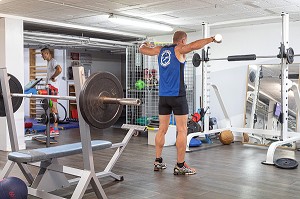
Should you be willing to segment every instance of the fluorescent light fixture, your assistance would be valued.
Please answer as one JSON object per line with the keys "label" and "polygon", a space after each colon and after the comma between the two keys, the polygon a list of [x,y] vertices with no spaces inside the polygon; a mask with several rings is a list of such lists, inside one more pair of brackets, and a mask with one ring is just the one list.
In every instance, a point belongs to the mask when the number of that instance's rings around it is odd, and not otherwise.
{"label": "fluorescent light fixture", "polygon": [[168,31],[166,32],[173,31],[173,28],[170,26],[162,24],[145,21],[140,20],[132,18],[125,17],[119,16],[118,16],[111,14],[108,19],[112,22],[117,24],[124,25],[132,26],[140,28],[151,29],[163,31]]}
{"label": "fluorescent light fixture", "polygon": [[226,25],[242,23],[253,22],[259,21],[272,20],[283,18],[280,16],[268,16],[266,17],[260,17],[252,18],[242,19],[226,21],[213,23],[211,24],[209,24],[209,26],[213,26]]}
{"label": "fluorescent light fixture", "polygon": [[126,32],[114,30],[110,30],[108,29],[95,27],[79,25],[75,24],[65,23],[58,22],[45,20],[18,16],[11,15],[0,13],[0,18],[5,18],[19,19],[27,22],[31,22],[37,24],[41,24],[55,26],[62,28],[67,28],[81,30],[87,31],[91,31],[103,33],[118,35],[120,35],[128,37],[142,38],[146,38],[146,35],[142,35]]}

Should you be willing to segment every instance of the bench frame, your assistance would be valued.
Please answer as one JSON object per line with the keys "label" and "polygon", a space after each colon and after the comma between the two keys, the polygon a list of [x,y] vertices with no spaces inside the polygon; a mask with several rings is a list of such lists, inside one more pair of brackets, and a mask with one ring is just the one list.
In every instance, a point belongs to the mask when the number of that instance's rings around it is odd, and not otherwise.
{"label": "bench frame", "polygon": [[[77,107],[79,119],[80,136],[82,145],[83,169],[74,168],[63,165],[58,162],[57,158],[47,159],[43,161],[29,164],[40,168],[39,169],[38,173],[34,178],[26,163],[15,162],[10,160],[9,159],[0,174],[0,179],[8,177],[15,164],[17,164],[29,184],[28,191],[29,189],[29,194],[39,198],[48,199],[63,199],[64,197],[55,195],[49,192],[63,188],[75,184],[77,184],[73,193],[70,199],[78,199],[82,198],[89,184],[91,184],[93,190],[98,198],[106,199],[107,197],[102,186],[101,185],[98,178],[102,177],[109,176],[119,181],[123,180],[123,176],[117,175],[111,171],[127,145],[129,141],[136,131],[142,131],[146,129],[144,127],[133,125],[123,125],[122,128],[129,129],[122,142],[113,144],[110,148],[117,148],[114,154],[104,170],[104,171],[97,173],[95,172],[91,141],[90,128],[88,124],[84,120],[80,112],[79,101],[80,92],[76,92]],[[8,80],[7,72],[6,68],[0,68],[0,76],[7,121],[12,152],[16,152],[19,151],[15,122]],[[75,90],[80,91],[85,81],[84,71],[84,67],[73,67]],[[78,177],[68,181],[64,174],[68,174],[74,176]]]}

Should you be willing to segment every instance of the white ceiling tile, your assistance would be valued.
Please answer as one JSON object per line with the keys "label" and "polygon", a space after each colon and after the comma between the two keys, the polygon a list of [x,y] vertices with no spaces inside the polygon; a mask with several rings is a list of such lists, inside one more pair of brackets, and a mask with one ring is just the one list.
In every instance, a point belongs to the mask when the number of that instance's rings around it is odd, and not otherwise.
{"label": "white ceiling tile", "polygon": [[83,25],[83,23],[88,24],[95,24],[105,22],[109,21],[108,20],[108,16],[110,15],[106,14],[102,14],[101,16],[101,14],[99,15],[90,16],[75,18],[66,20],[64,21],[75,23],[80,23],[78,24],[82,23]]}
{"label": "white ceiling tile", "polygon": [[[188,30],[193,30],[201,28],[202,22],[214,23],[240,19],[244,19],[273,16],[279,16],[282,11],[290,13],[290,20],[300,20],[300,0],[207,0],[181,0],[182,6],[179,6],[179,1],[169,0],[86,0],[28,0],[24,1],[18,0],[2,0],[0,3],[0,13],[22,16],[33,18],[51,20],[59,22],[64,22],[94,26],[122,31],[129,31],[134,33],[149,34],[165,34],[164,32],[154,31],[132,28],[125,26],[117,26],[109,22],[106,17],[110,13],[118,14],[124,16],[145,19],[149,21],[156,21],[161,23],[170,24],[175,28],[184,28]],[[264,21],[260,21],[256,24],[264,23]],[[235,24],[234,26],[239,26],[244,24]],[[271,22],[266,20],[265,23]]]}

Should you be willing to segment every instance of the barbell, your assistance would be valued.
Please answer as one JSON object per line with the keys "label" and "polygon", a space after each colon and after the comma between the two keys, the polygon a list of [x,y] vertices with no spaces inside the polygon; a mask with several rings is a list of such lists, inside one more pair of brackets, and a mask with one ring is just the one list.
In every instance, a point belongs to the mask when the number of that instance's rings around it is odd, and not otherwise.
{"label": "barbell", "polygon": [[[112,74],[108,72],[99,72],[93,74],[87,78],[80,92],[79,99],[79,105],[80,111],[84,119],[88,124],[92,126],[100,129],[107,128],[114,124],[118,119],[122,113],[123,105],[131,105],[138,106],[141,104],[141,100],[136,98],[123,98],[123,89],[121,84],[117,77]],[[16,112],[22,104],[22,98],[51,99],[72,100],[76,100],[76,96],[59,96],[45,95],[27,94],[23,94],[23,89],[21,84],[17,78],[10,74],[8,74],[8,78],[12,101],[13,112]],[[0,85],[0,116],[6,116],[2,91],[1,82]]]}
{"label": "barbell", "polygon": [[286,50],[286,52],[283,51],[284,47],[283,46],[279,47],[280,51],[277,56],[256,56],[256,54],[237,55],[227,56],[229,57],[223,58],[215,58],[209,59],[208,56],[203,53],[202,58],[201,57],[198,53],[196,53],[193,55],[192,62],[195,67],[198,67],[201,63],[203,61],[207,62],[208,61],[222,60],[233,61],[248,61],[255,60],[258,58],[279,58],[284,57],[282,58],[287,58],[287,62],[288,64],[292,64],[294,60],[294,56],[299,56],[294,54],[294,50],[291,47]]}

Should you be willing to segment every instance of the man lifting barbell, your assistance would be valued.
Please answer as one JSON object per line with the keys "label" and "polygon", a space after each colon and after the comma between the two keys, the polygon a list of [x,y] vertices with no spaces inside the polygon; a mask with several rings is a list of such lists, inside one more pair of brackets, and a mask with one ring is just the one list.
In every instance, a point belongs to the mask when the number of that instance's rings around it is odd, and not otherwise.
{"label": "man lifting barbell", "polygon": [[187,34],[182,31],[176,31],[173,36],[173,44],[169,46],[153,46],[146,42],[140,46],[140,52],[146,55],[153,56],[158,55],[159,75],[160,84],[159,85],[159,129],[156,135],[155,141],[156,153],[156,158],[154,162],[154,171],[157,171],[168,168],[167,167],[162,158],[162,152],[165,140],[165,135],[168,129],[170,121],[170,114],[173,112],[175,116],[177,131],[177,138],[176,142],[177,152],[177,163],[174,168],[174,175],[184,174],[189,175],[196,174],[196,170],[189,167],[185,160],[185,151],[187,139],[187,130],[188,108],[184,80],[184,67],[186,60],[186,54],[199,49],[212,42],[220,43],[222,40],[222,35],[217,35],[213,37],[197,40],[188,44],[187,43]]}

